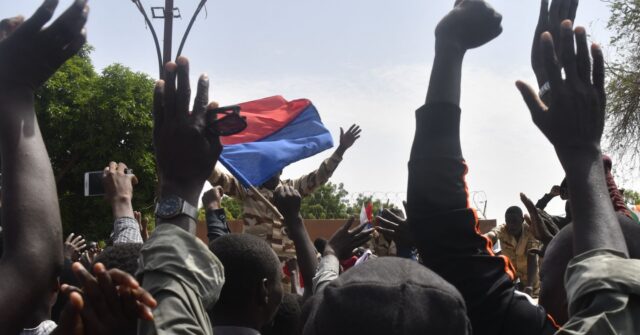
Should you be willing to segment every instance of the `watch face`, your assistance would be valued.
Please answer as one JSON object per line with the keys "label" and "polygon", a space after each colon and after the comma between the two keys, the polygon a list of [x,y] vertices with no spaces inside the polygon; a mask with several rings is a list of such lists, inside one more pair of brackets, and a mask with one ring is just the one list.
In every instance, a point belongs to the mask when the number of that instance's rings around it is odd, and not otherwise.
{"label": "watch face", "polygon": [[169,218],[173,217],[177,215],[181,212],[182,208],[182,201],[179,197],[175,196],[168,196],[170,197],[160,199],[157,207],[156,214],[160,217],[165,218]]}

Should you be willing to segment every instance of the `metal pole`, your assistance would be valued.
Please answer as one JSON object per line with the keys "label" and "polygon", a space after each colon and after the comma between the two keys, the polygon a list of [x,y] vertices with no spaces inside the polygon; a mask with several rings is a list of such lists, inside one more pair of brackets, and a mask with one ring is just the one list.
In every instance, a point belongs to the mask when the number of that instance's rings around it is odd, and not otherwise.
{"label": "metal pole", "polygon": [[165,0],[164,30],[164,43],[163,62],[163,66],[172,60],[172,35],[173,29],[174,7],[174,0]]}
{"label": "metal pole", "polygon": [[185,43],[194,23],[199,13],[203,7],[207,0],[201,0],[193,16],[190,21],[186,31],[183,37],[176,56],[177,57],[181,56]]}
{"label": "metal pole", "polygon": [[151,32],[155,45],[158,60],[159,72],[159,78],[164,80],[163,71],[163,64],[161,52],[159,43],[156,32],[144,9],[143,5],[140,2],[140,0],[133,0],[134,3],[144,17],[145,21]]}

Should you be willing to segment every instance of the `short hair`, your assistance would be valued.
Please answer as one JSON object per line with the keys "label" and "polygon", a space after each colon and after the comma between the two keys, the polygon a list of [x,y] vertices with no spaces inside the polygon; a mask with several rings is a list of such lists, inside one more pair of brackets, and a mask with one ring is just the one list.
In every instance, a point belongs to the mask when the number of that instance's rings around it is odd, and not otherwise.
{"label": "short hair", "polygon": [[520,216],[523,216],[523,212],[521,208],[517,206],[511,206],[506,210],[505,215],[508,214],[516,214]]}
{"label": "short hair", "polygon": [[138,267],[138,259],[140,255],[140,251],[142,247],[142,243],[121,243],[106,248],[94,259],[94,264],[100,262],[108,269],[116,268],[134,276]]}
{"label": "short hair", "polygon": [[225,280],[219,299],[213,308],[217,311],[227,311],[231,313],[242,309],[253,301],[254,297],[256,284],[266,278],[270,281],[280,281],[279,276],[281,272],[280,261],[268,243],[258,237],[248,234],[228,234],[210,242],[209,247],[224,266]]}
{"label": "short hair", "polygon": [[301,328],[302,300],[302,296],[290,293],[285,293],[272,322],[261,330],[261,335],[293,335],[298,334]]}
{"label": "short hair", "polygon": [[326,239],[320,238],[318,238],[314,240],[314,246],[318,252],[318,253],[323,254],[325,249],[328,242]]}

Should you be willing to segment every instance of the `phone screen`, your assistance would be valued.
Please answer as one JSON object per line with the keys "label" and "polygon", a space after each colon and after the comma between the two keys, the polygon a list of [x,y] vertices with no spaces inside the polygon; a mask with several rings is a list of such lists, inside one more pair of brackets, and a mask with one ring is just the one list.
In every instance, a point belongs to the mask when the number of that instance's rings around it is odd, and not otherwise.
{"label": "phone screen", "polygon": [[84,188],[84,196],[100,196],[105,194],[104,188],[102,180],[103,176],[103,171],[96,171],[90,172],[85,173]]}

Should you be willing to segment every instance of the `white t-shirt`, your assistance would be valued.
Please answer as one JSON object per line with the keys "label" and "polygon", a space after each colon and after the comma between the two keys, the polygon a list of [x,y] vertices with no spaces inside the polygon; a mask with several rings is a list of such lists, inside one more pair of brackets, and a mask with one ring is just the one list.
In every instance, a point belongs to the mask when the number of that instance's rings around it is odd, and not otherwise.
{"label": "white t-shirt", "polygon": [[54,321],[50,320],[46,320],[34,328],[26,328],[21,331],[20,335],[49,335],[57,326],[57,325]]}

